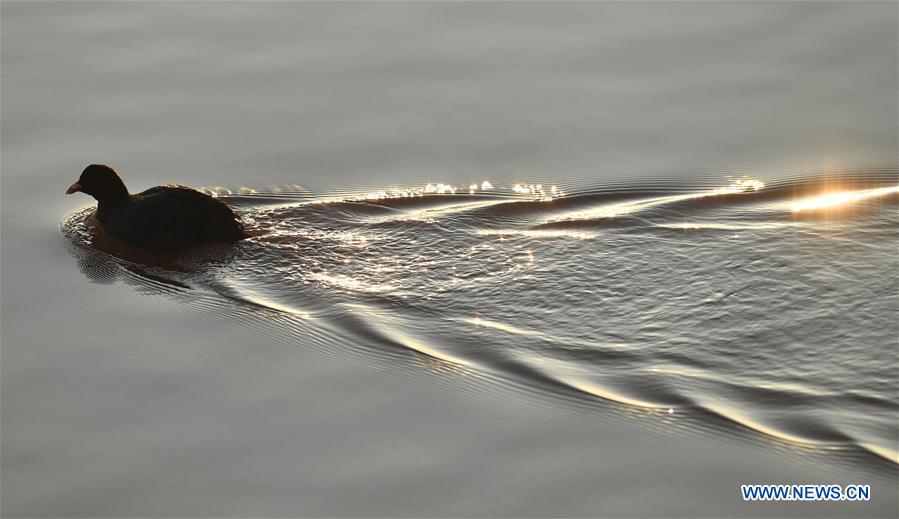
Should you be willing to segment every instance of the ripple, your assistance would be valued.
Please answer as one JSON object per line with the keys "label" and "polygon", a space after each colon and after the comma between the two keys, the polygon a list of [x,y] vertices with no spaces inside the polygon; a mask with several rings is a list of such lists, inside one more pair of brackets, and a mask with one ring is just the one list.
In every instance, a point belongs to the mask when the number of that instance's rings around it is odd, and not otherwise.
{"label": "ripple", "polygon": [[218,301],[285,317],[318,344],[328,337],[348,348],[364,344],[368,351],[422,356],[449,369],[471,370],[525,390],[553,393],[570,402],[598,401],[652,413],[652,417],[691,417],[698,427],[727,427],[822,452],[857,450],[897,463],[895,348],[899,302],[895,264],[896,195],[899,189],[896,171],[857,171],[835,175],[762,178],[744,176],[696,185],[660,179],[647,186],[621,181],[585,191],[564,182],[521,182],[504,187],[485,180],[455,185],[444,183],[317,195],[302,189],[215,189],[215,194],[238,209],[255,236],[231,247],[216,246],[178,256],[159,257],[128,249],[104,236],[87,208],[60,223],[82,273],[99,284],[123,282],[143,291],[191,300],[202,306]]}

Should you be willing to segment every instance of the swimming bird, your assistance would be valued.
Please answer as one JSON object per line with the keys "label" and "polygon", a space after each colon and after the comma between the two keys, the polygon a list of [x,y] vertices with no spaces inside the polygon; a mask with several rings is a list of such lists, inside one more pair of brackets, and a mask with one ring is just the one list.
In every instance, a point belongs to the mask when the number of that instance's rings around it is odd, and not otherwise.
{"label": "swimming bird", "polygon": [[173,251],[214,242],[232,242],[248,237],[239,218],[224,202],[183,185],[166,185],[154,187],[137,194],[131,194],[118,174],[111,166],[94,164],[84,169],[79,179],[66,190],[66,196],[79,191],[94,197],[98,202],[96,218],[110,236],[141,249],[157,251]]}

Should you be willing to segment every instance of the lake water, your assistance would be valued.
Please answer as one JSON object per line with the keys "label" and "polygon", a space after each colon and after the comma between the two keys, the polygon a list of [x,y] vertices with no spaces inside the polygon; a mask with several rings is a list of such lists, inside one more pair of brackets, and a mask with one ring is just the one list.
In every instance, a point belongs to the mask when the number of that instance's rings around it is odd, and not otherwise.
{"label": "lake water", "polygon": [[[897,515],[899,348],[897,269],[899,6],[893,3],[721,2],[616,3],[6,2],[2,4],[2,514],[9,516],[890,516]],[[92,199],[61,194],[90,162],[115,165],[133,192],[171,181],[198,187],[234,206],[255,236],[245,241],[163,258],[124,253],[95,228]],[[871,483],[873,500],[863,503],[744,503],[740,483]]]}

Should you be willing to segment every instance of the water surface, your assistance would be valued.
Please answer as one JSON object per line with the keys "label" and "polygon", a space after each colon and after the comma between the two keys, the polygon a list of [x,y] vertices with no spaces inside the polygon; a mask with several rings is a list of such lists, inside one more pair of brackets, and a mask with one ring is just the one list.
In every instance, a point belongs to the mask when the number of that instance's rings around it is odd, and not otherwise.
{"label": "water surface", "polygon": [[[897,5],[879,2],[476,3],[4,2],[2,6],[2,180],[3,514],[11,516],[763,516],[896,516],[897,277]],[[88,163],[110,163],[134,192],[169,181],[204,187],[236,208],[256,234],[246,242],[165,259],[129,256],[96,233],[90,199],[61,195]],[[745,504],[738,500],[739,483],[777,482],[872,483],[875,500],[869,503]]]}
{"label": "water surface", "polygon": [[[681,189],[674,185],[640,187],[621,185],[579,193],[554,185],[515,184],[504,190],[487,181],[457,187],[445,183],[372,192],[344,198],[280,192],[219,196],[238,208],[254,237],[233,247],[216,246],[176,257],[129,254],[96,228],[92,208],[75,214],[62,225],[75,246],[105,250],[131,261],[124,267],[171,290],[208,292],[246,305],[266,307],[310,324],[310,333],[339,332],[351,343],[410,350],[456,365],[517,378],[520,385],[545,386],[574,398],[596,397],[635,407],[724,421],[791,443],[829,449],[861,449],[898,464],[893,341],[899,333],[895,246],[899,182],[895,170],[818,179],[800,179],[769,185],[758,179],[741,178],[721,187]],[[91,256],[76,252],[89,265]]]}

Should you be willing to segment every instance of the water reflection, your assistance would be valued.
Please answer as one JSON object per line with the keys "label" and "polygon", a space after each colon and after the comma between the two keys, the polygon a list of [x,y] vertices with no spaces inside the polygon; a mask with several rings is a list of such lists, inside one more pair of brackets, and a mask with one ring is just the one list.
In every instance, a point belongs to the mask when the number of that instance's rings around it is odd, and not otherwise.
{"label": "water reflection", "polygon": [[[821,193],[830,181],[771,186],[747,177],[721,187],[703,187],[660,196],[656,187],[568,194],[547,202],[543,185],[491,187],[490,193],[459,194],[433,183],[416,196],[377,196],[271,204],[267,193],[244,195],[238,207],[256,235],[232,248],[205,250],[187,257],[157,258],[119,248],[95,230],[88,210],[63,223],[79,268],[91,278],[110,284],[125,272],[145,287],[205,294],[294,317],[312,327],[375,351],[408,352],[426,357],[431,370],[465,369],[509,380],[512,385],[558,394],[567,399],[610,402],[659,420],[678,419],[677,424],[729,424],[803,447],[861,451],[896,462],[893,391],[899,389],[881,354],[895,338],[895,293],[884,292],[883,279],[893,279],[895,211],[873,205],[865,217],[846,222],[838,241],[820,239],[832,226],[814,220],[795,222],[783,208],[798,204],[800,213],[857,201],[876,203],[897,192],[895,184],[829,193],[828,198],[795,198],[796,193]],[[841,185],[872,183],[878,178],[846,179]],[[397,188],[395,193],[412,193],[417,188]]]}
{"label": "water reflection", "polygon": [[899,185],[880,188],[855,191],[849,191],[832,193],[828,193],[798,201],[791,205],[791,210],[796,213],[804,211],[812,211],[831,208],[842,205],[875,197],[880,197],[899,193]]}

